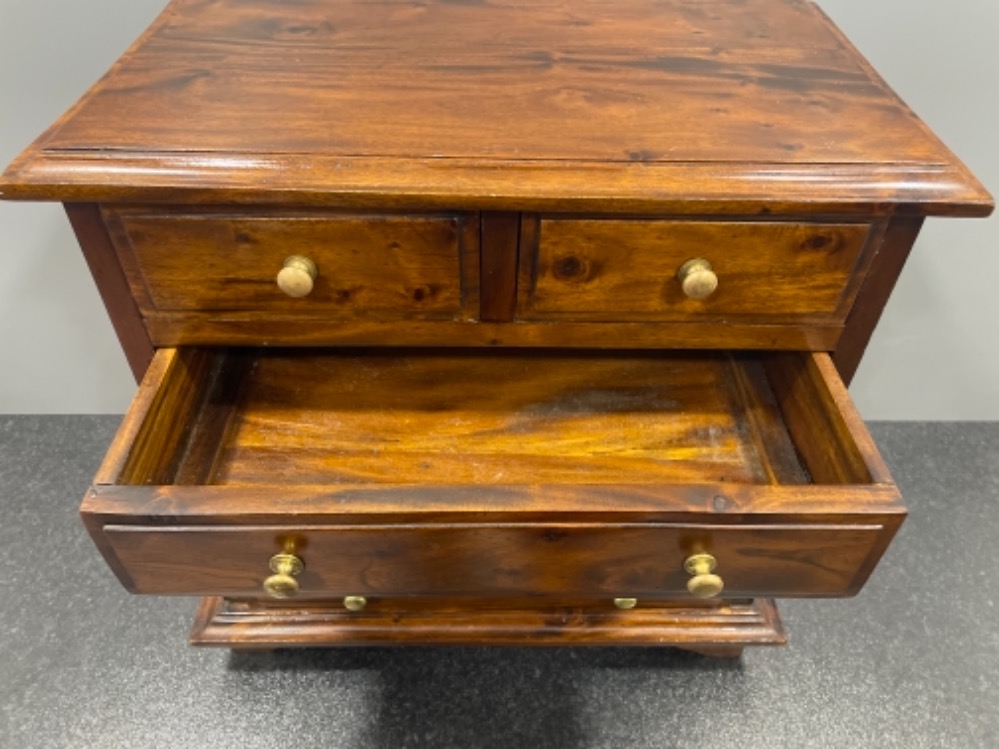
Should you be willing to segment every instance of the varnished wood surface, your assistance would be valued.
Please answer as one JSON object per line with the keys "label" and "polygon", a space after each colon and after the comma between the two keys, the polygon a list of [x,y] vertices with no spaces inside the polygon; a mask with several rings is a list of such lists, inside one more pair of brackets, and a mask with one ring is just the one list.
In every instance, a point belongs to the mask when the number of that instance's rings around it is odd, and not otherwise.
{"label": "varnished wood surface", "polygon": [[301,352],[255,357],[227,439],[214,484],[255,484],[263,477],[287,483],[377,483],[514,485],[536,483],[629,484],[704,481],[764,483],[771,449],[794,453],[789,440],[761,447],[751,440],[743,403],[735,395],[733,367],[738,366],[728,356],[651,354],[608,356],[600,352],[548,352],[542,356],[513,352],[445,354],[379,352],[346,356]]}
{"label": "varnished wood surface", "polygon": [[722,324],[707,321],[631,322],[549,321],[496,323],[456,320],[371,319],[367,317],[337,318],[334,326],[323,313],[283,313],[279,315],[258,311],[191,311],[148,314],[145,320],[152,341],[159,347],[196,346],[282,346],[349,347],[364,346],[537,347],[628,349],[632,348],[799,350],[827,351],[835,348],[844,327],[839,323],[793,322],[772,323],[751,321]]}
{"label": "varnished wood surface", "polygon": [[[684,555],[710,550],[731,595],[851,595],[863,585],[905,516],[898,494],[827,355],[644,354],[627,349],[672,347],[830,350],[849,377],[925,215],[985,215],[993,209],[989,194],[892,93],[813,4],[799,0],[687,0],[422,2],[174,0],[159,21],[77,106],[12,164],[0,184],[2,197],[89,202],[69,211],[97,275],[106,272],[111,240],[136,305],[108,305],[138,362],[143,331],[150,345],[600,347],[603,351],[410,352],[178,350],[159,354],[82,508],[86,524],[123,584],[139,592],[259,596],[270,555],[293,544],[306,562],[303,597],[371,594],[370,626],[347,625],[328,603],[316,603],[295,626],[293,608],[215,602],[201,629],[233,642],[380,641],[386,621],[404,622],[398,641],[657,641],[726,649],[776,630],[718,638],[707,609],[682,614],[683,625],[664,624],[685,592]],[[287,300],[272,283],[284,255],[312,255],[321,273],[310,298]],[[694,255],[711,260],[722,283],[713,298],[697,303],[680,297],[675,268]],[[588,606],[618,594],[660,600],[655,612],[611,621]],[[568,639],[537,624],[569,597],[584,600]],[[449,623],[433,623],[424,596],[452,598]],[[477,595],[490,601],[483,616],[468,610]]]}
{"label": "varnished wood surface", "polygon": [[297,577],[301,598],[358,595],[393,598],[426,595],[453,597],[560,596],[604,596],[609,606],[614,597],[690,598],[683,561],[703,549],[716,557],[726,596],[826,597],[856,594],[865,580],[868,560],[879,557],[884,537],[893,533],[883,525],[775,525],[561,524],[473,523],[366,526],[191,527],[105,526],[102,530],[118,562],[128,571],[129,590],[138,594],[264,596],[263,581],[272,574],[267,561],[292,538],[305,568]]}
{"label": "varnished wood surface", "polygon": [[[162,349],[156,352],[140,383],[135,396],[94,478],[95,485],[114,483],[145,466],[162,465],[162,460],[170,461],[177,453],[177,442],[180,432],[172,422],[193,420],[191,414],[192,399],[205,388],[205,374],[212,357],[196,357],[189,363],[185,361],[184,352],[176,349]],[[146,450],[145,445],[149,440],[163,437],[168,440]],[[160,468],[146,469],[146,475],[158,472]]]}
{"label": "varnished wood surface", "polygon": [[[755,356],[661,353],[616,356],[587,352],[408,352],[233,352],[192,349],[161,352],[81,510],[89,529],[123,584],[140,593],[258,595],[270,556],[291,544],[306,563],[302,595],[534,595],[678,595],[684,591],[683,559],[699,550],[717,555],[733,595],[848,595],[858,591],[905,516],[898,495],[825,356],[789,355],[762,368]],[[852,457],[830,470],[824,456],[836,451]],[[170,484],[174,481],[211,481],[214,486]],[[808,372],[807,388],[788,373]],[[816,455],[813,441],[831,443]]]}
{"label": "varnished wood surface", "polygon": [[252,486],[184,485],[95,485],[88,491],[81,509],[85,521],[96,536],[103,525],[242,526],[314,524],[461,523],[471,518],[485,523],[526,522],[677,522],[706,524],[743,523],[838,523],[899,525],[906,514],[894,485],[818,485],[786,486],[731,484],[520,485],[503,487],[480,487],[464,485],[291,485],[262,483]]}
{"label": "varnished wood surface", "polygon": [[926,213],[981,215],[991,211],[991,198],[956,158],[917,120],[812,4],[798,0],[569,2],[556,4],[527,1],[373,3],[319,0],[294,3],[174,0],[156,24],[68,116],[16,161],[4,178],[2,194],[10,198],[250,202],[506,209],[599,208],[605,212],[643,210],[820,212],[884,214],[900,209]]}
{"label": "varnished wood surface", "polygon": [[[569,486],[627,486],[632,492],[646,482],[653,497],[664,480],[674,483],[797,485],[807,498],[809,476],[823,483],[894,488],[888,473],[826,355],[733,355],[723,353],[552,351],[231,350],[195,349],[160,350],[96,479],[95,485],[170,483],[170,471],[183,472],[183,462],[203,462],[202,449],[217,452],[212,483],[250,490],[256,485],[342,485],[352,490],[369,483],[413,488],[479,485],[502,496],[502,487],[546,483]],[[840,451],[835,469],[822,467],[828,460],[810,454],[817,433],[828,450]],[[204,419],[226,423],[208,430],[219,435],[191,453]],[[274,460],[285,460],[285,474],[276,474]]]}
{"label": "varnished wood surface", "polygon": [[[538,247],[522,247],[521,302],[517,317],[529,320],[549,319],[594,320],[708,320],[726,322],[745,317],[759,322],[796,318],[800,321],[842,320],[849,303],[847,288],[870,229],[864,224],[805,224],[762,222],[713,222],[557,219],[540,219]],[[716,291],[703,301],[686,298],[676,274],[683,262],[699,257],[709,261],[720,282]]]}
{"label": "varnished wood surface", "polygon": [[482,213],[481,222],[481,277],[482,302],[480,319],[486,322],[508,322],[514,318],[516,306],[517,288],[517,270],[521,216],[515,212],[495,213]]}
{"label": "varnished wood surface", "polygon": [[835,369],[827,356],[813,358],[775,355],[766,359],[764,365],[774,386],[776,395],[800,454],[813,479],[820,483],[887,483],[891,479],[845,389],[834,379]]}
{"label": "varnished wood surface", "polygon": [[407,600],[405,608],[381,607],[369,612],[348,612],[337,602],[308,602],[285,604],[216,598],[202,600],[189,641],[195,645],[256,649],[327,646],[439,644],[444,645],[501,645],[534,646],[566,645],[673,646],[720,656],[736,656],[742,645],[782,645],[787,641],[775,604],[767,599],[706,604],[698,602],[657,602],[628,611],[608,610],[606,602],[557,600],[553,606],[539,607],[537,601],[508,601],[503,609],[488,600],[474,600],[459,608],[437,599],[423,604]]}
{"label": "varnished wood surface", "polygon": [[[560,346],[599,345],[617,347],[828,349],[836,346],[845,316],[883,234],[884,224],[752,221],[717,217],[713,221],[652,220],[647,217],[605,220],[508,214],[393,214],[323,211],[130,206],[105,208],[104,215],[150,340],[158,346],[239,344],[250,345],[343,345]],[[682,293],[675,271],[685,261],[700,254],[709,257],[722,281],[718,290],[707,300],[689,300]],[[309,256],[320,269],[311,294],[294,300],[276,288],[275,275],[290,254]],[[516,326],[498,325],[516,319]]]}
{"label": "varnished wood surface", "polygon": [[[254,213],[243,215],[220,212],[163,211],[137,208],[111,210],[106,213],[134,294],[144,313],[187,311],[202,312],[252,310],[274,315],[312,313],[327,319],[339,317],[379,317],[429,319],[459,319],[478,315],[478,222],[463,216],[421,216]],[[309,257],[319,269],[313,290],[306,298],[291,299],[278,288],[275,279],[286,257],[293,255]]]}

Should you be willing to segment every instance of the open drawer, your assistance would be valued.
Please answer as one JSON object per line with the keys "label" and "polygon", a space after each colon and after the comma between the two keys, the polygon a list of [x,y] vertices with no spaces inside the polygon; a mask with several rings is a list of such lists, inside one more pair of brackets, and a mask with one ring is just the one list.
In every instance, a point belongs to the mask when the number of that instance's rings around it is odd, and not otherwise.
{"label": "open drawer", "polygon": [[[266,598],[268,594],[313,599],[359,596],[376,601],[404,598],[689,599],[693,594],[725,597],[853,595],[862,587],[906,514],[895,486],[826,354],[660,352],[163,349],[157,355],[81,509],[88,529],[123,584],[132,592]],[[274,586],[273,556],[283,554],[299,561],[279,574],[294,581]],[[713,557],[714,570],[695,561]]]}

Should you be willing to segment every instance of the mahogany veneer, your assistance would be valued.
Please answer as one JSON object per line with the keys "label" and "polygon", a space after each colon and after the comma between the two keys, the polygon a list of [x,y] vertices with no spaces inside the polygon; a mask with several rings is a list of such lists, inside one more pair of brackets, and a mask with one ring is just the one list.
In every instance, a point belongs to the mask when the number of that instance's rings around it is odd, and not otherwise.
{"label": "mahogany veneer", "polygon": [[[905,515],[901,499],[842,384],[852,376],[925,216],[987,216],[990,195],[893,93],[814,5],[803,0],[416,2],[173,0],[159,19],[83,99],[9,166],[0,185],[4,198],[63,201],[141,388],[82,506],[84,521],[114,572],[135,593],[205,595],[191,641],[237,647],[428,643],[677,645],[713,655],[737,655],[743,645],[785,641],[772,596],[852,596],[869,577]],[[274,282],[290,255],[289,272],[307,296],[291,299]]]}

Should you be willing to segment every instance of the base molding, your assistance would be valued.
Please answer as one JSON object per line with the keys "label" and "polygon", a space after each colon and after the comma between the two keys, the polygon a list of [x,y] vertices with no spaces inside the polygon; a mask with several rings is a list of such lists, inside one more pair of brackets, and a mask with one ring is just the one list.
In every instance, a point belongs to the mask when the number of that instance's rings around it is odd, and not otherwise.
{"label": "base molding", "polygon": [[227,647],[242,650],[307,647],[438,645],[570,646],[672,646],[710,656],[737,657],[746,645],[780,645],[787,642],[775,603],[769,599],[709,602],[655,602],[622,612],[591,603],[542,606],[531,602],[464,601],[461,607],[428,601],[407,602],[406,607],[376,605],[358,613],[346,610],[339,601],[278,602],[212,597],[201,600],[190,639],[192,645]]}

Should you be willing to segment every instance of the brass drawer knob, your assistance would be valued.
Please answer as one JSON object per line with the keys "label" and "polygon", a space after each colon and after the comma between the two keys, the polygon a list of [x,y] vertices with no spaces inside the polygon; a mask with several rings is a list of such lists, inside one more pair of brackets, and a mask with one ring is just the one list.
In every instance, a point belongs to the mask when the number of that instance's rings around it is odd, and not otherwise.
{"label": "brass drawer knob", "polygon": [[293,554],[285,553],[278,553],[271,557],[269,565],[274,574],[267,578],[263,584],[264,591],[272,597],[281,599],[294,597],[299,592],[299,584],[295,577],[305,568],[302,560]]}
{"label": "brass drawer knob", "polygon": [[287,257],[282,268],[277,275],[277,285],[284,293],[291,297],[298,298],[306,296],[313,290],[314,282],[318,275],[318,269],[314,262],[307,257],[299,255]]}
{"label": "brass drawer knob", "polygon": [[362,611],[367,605],[367,601],[364,596],[350,595],[343,598],[343,604],[349,611]]}
{"label": "brass drawer knob", "polygon": [[711,554],[700,553],[688,557],[684,563],[684,569],[692,576],[687,585],[688,591],[697,598],[709,598],[717,596],[723,590],[724,584],[722,578],[712,573],[717,565],[717,561]]}
{"label": "brass drawer knob", "polygon": [[694,258],[682,264],[677,273],[684,294],[690,299],[701,300],[706,298],[713,294],[718,286],[718,278],[709,262],[702,258]]}

